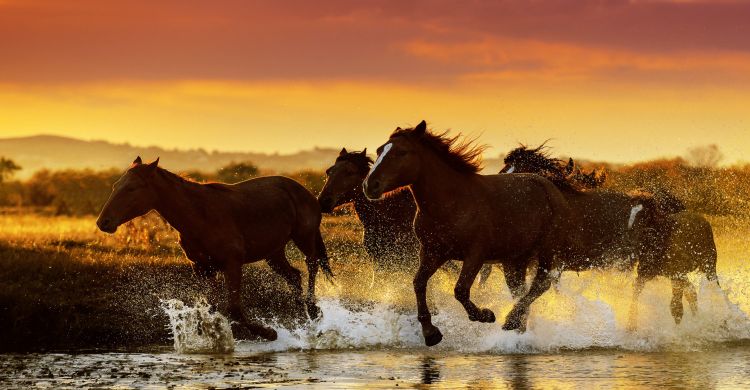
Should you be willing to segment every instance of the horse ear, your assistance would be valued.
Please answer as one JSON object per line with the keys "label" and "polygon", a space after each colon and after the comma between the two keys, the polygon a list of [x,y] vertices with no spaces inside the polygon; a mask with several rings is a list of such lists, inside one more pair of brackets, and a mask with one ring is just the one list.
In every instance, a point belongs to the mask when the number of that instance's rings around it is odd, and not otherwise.
{"label": "horse ear", "polygon": [[364,148],[360,154],[363,156],[366,156],[367,150],[367,148]]}
{"label": "horse ear", "polygon": [[155,171],[158,166],[159,161],[159,157],[157,157],[157,159],[152,162],[147,164],[148,170],[152,172]]}
{"label": "horse ear", "polygon": [[423,119],[414,129],[416,133],[425,133],[426,131],[426,123]]}
{"label": "horse ear", "polygon": [[339,156],[342,156],[347,154],[347,150],[344,148],[342,148],[340,152]]}
{"label": "horse ear", "polygon": [[134,165],[138,165],[142,164],[142,160],[140,156],[137,156],[135,160],[134,160],[132,164]]}

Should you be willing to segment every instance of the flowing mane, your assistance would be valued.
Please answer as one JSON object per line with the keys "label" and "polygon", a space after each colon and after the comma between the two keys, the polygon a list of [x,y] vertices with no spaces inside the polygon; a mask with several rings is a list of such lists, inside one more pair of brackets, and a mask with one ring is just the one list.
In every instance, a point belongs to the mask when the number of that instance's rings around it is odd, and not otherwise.
{"label": "flowing mane", "polygon": [[606,172],[598,170],[593,170],[587,173],[578,168],[571,157],[566,164],[563,160],[555,158],[549,156],[548,148],[546,142],[535,148],[522,144],[508,153],[504,160],[505,164],[524,164],[533,168],[536,173],[546,177],[561,188],[577,190],[598,188],[603,185],[607,177]]}
{"label": "flowing mane", "polygon": [[486,145],[476,145],[473,140],[461,140],[462,135],[448,136],[449,130],[439,134],[432,133],[431,131],[420,131],[415,128],[404,129],[398,128],[390,135],[390,138],[401,137],[405,137],[417,141],[433,150],[444,161],[450,166],[460,172],[467,173],[478,173],[482,168],[482,154],[486,148]]}
{"label": "flowing mane", "polygon": [[374,162],[371,157],[368,156],[360,151],[355,151],[349,152],[338,156],[335,161],[337,163],[342,161],[346,161],[351,162],[356,165],[359,170],[364,173],[368,172],[371,166]]}
{"label": "flowing mane", "polygon": [[558,159],[550,157],[546,142],[535,148],[531,148],[521,143],[519,147],[510,151],[506,156],[504,160],[505,164],[512,164],[522,162],[532,166],[536,169],[546,172],[553,175],[559,175],[560,177],[564,177],[563,170],[563,162]]}

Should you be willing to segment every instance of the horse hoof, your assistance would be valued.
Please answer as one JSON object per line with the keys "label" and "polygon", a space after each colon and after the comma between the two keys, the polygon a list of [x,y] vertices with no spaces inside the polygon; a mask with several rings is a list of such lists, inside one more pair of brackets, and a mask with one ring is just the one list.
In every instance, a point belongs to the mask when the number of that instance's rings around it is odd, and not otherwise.
{"label": "horse hoof", "polygon": [[442,341],[443,336],[439,329],[433,326],[430,330],[423,330],[423,334],[425,339],[425,344],[428,346],[432,346],[436,345]]}
{"label": "horse hoof", "polygon": [[489,309],[482,309],[481,311],[480,322],[485,323],[493,323],[497,320],[493,312]]}
{"label": "horse hoof", "polygon": [[479,312],[474,315],[470,315],[469,318],[472,321],[477,321],[483,323],[493,323],[497,320],[494,314],[490,309],[480,309]]}
{"label": "horse hoof", "polygon": [[514,330],[518,330],[520,331],[522,327],[519,319],[514,317],[507,317],[506,321],[502,327],[502,329],[507,331]]}
{"label": "horse hoof", "polygon": [[310,318],[310,319],[314,320],[318,318],[320,314],[320,310],[316,305],[312,304],[308,304],[307,307],[308,314]]}
{"label": "horse hoof", "polygon": [[275,341],[278,337],[277,333],[274,329],[268,328],[263,331],[260,334],[261,337],[269,341]]}

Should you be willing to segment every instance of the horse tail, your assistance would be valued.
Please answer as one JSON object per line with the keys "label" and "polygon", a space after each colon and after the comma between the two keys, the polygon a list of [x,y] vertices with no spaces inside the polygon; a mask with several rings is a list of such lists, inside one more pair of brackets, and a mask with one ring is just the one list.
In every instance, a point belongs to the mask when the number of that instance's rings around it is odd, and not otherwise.
{"label": "horse tail", "polygon": [[330,267],[329,260],[326,248],[319,229],[316,234],[316,244],[317,260],[318,266],[324,274],[326,278],[329,282],[333,282],[334,275]]}
{"label": "horse tail", "polygon": [[709,243],[711,243],[707,249],[708,252],[705,258],[701,263],[699,267],[700,271],[704,273],[709,281],[714,281],[720,286],[718,279],[716,268],[717,262],[717,252],[713,237],[713,231],[710,227],[708,224],[708,228],[706,232],[710,239]]}

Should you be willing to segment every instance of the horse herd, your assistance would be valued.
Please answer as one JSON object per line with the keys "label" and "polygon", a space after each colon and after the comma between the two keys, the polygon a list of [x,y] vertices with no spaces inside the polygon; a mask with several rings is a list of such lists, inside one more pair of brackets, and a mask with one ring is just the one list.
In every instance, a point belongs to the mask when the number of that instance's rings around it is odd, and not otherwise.
{"label": "horse herd", "polygon": [[[198,275],[213,278],[220,270],[225,275],[229,292],[229,314],[235,331],[274,340],[277,332],[244,316],[240,300],[242,264],[264,260],[302,297],[302,274],[286,260],[285,245],[291,240],[307,258],[308,286],[304,300],[311,319],[320,315],[315,302],[315,280],[319,268],[330,280],[333,276],[320,230],[321,213],[351,202],[364,227],[364,245],[369,255],[379,264],[419,260],[413,284],[424,341],[429,347],[442,341],[442,332],[433,324],[425,295],[429,278],[450,260],[462,262],[454,293],[472,321],[495,322],[493,311],[476,306],[470,299],[470,289],[480,271],[484,280],[490,271],[488,264],[501,264],[505,279],[516,302],[506,318],[502,329],[524,331],[530,306],[565,271],[638,267],[628,329],[636,326],[638,297],[646,281],[660,275],[671,279],[673,292],[671,312],[678,325],[683,315],[683,294],[693,312],[697,310],[695,287],[687,280],[687,274],[697,270],[716,282],[716,252],[711,225],[700,215],[686,209],[677,198],[665,192],[626,193],[600,188],[607,177],[601,172],[582,173],[571,159],[567,163],[548,157],[543,148],[519,147],[507,155],[500,174],[479,175],[482,147],[444,133],[433,133],[423,121],[413,128],[397,128],[377,151],[377,159],[372,161],[365,151],[349,152],[344,149],[326,172],[328,180],[317,199],[299,183],[282,176],[261,177],[234,184],[192,182],[159,167],[158,161],[143,163],[139,156],[115,184],[96,224],[103,232],[114,233],[119,225],[155,209],[180,234],[180,244]],[[526,288],[526,272],[534,268],[532,283]]]}

